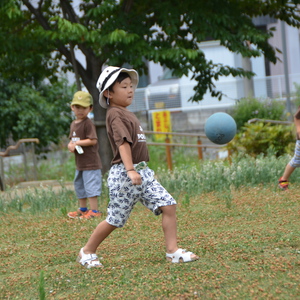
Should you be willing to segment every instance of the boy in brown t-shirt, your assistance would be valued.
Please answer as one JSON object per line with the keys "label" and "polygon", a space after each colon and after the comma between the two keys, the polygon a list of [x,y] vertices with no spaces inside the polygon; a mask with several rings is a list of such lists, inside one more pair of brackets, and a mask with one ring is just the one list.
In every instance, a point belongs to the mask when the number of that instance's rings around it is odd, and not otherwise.
{"label": "boy in brown t-shirt", "polygon": [[[92,97],[88,92],[78,91],[74,95],[71,105],[71,108],[76,118],[70,125],[70,129],[68,149],[75,154],[76,168],[74,183],[75,192],[79,200],[80,208],[76,211],[67,213],[70,218],[74,218],[89,219],[94,217],[102,216],[98,209],[98,197],[101,193],[102,181],[102,177],[101,170],[102,166],[98,150],[98,141],[95,127],[91,120],[88,118],[88,114],[92,111],[93,107]],[[87,207],[87,199],[89,201],[90,211]]]}
{"label": "boy in brown t-shirt", "polygon": [[146,165],[149,158],[145,135],[139,121],[134,114],[127,110],[133,99],[135,89],[138,83],[138,75],[136,71],[115,67],[107,67],[101,74],[98,80],[97,85],[100,92],[99,102],[102,107],[107,108],[106,123],[108,136],[113,150],[113,155],[112,166],[109,173],[108,182],[110,201],[108,207],[106,220],[100,223],[92,234],[87,243],[80,251],[78,258],[79,263],[88,268],[97,267],[103,267],[95,253],[98,247],[111,232],[116,229],[124,226],[135,204],[139,201],[156,215],[162,214],[162,226],[164,234],[167,253],[166,254],[167,260],[174,263],[195,261],[199,257],[191,252],[178,248],[177,244],[176,201],[154,177],[154,172]]}

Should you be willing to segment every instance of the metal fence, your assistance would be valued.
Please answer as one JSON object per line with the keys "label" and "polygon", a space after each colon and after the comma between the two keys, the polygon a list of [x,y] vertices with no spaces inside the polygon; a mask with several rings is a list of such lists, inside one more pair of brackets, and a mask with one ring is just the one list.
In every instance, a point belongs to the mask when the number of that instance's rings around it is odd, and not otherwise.
{"label": "metal fence", "polygon": [[25,178],[27,182],[29,177],[28,164],[26,151],[25,144],[30,142],[31,146],[32,155],[33,163],[33,174],[35,181],[37,178],[37,164],[35,154],[35,143],[39,143],[39,139],[35,138],[24,138],[26,139],[21,139],[14,145],[9,146],[4,152],[0,152],[0,188],[3,192],[5,190],[5,186],[4,165],[3,158],[9,156],[10,151],[18,149],[20,146],[23,156],[23,162],[24,164]]}
{"label": "metal fence", "polygon": [[[199,160],[203,160],[203,149],[210,148],[220,150],[224,148],[224,145],[218,145],[210,143],[203,144],[201,140],[208,140],[206,135],[200,134],[182,133],[172,132],[162,132],[148,131],[144,131],[145,134],[150,135],[165,135],[164,142],[147,142],[147,145],[152,146],[161,146],[165,147],[166,151],[166,160],[168,169],[171,170],[173,169],[172,154],[172,150],[171,152],[172,147],[197,148],[198,152],[198,156]],[[196,142],[187,144],[182,142],[176,143],[171,142],[171,137],[175,136],[180,137],[189,137],[196,138]],[[228,151],[227,157],[230,161],[230,155]]]}

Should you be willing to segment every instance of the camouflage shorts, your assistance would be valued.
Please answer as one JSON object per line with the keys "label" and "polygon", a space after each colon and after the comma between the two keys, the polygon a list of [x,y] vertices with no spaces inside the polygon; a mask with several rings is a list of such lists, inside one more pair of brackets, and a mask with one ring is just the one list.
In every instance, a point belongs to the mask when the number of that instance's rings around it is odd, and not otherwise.
{"label": "camouflage shorts", "polygon": [[146,207],[156,215],[160,215],[162,212],[160,207],[177,204],[175,200],[159,182],[154,177],[154,171],[152,170],[143,162],[146,165],[135,165],[135,169],[142,177],[142,185],[133,185],[130,178],[128,176],[125,168],[123,164],[116,164],[111,167],[108,178],[108,183],[110,199],[107,212],[108,213],[106,221],[110,224],[117,227],[123,227],[125,224],[134,206],[137,202],[141,202]]}

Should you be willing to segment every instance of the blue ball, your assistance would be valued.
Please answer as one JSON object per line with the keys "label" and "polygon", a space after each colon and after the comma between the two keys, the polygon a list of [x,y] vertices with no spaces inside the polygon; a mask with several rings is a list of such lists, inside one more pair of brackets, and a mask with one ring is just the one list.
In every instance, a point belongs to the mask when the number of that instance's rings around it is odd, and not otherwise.
{"label": "blue ball", "polygon": [[234,137],[236,133],[237,129],[236,123],[235,121],[229,114],[221,112],[219,112],[212,115],[206,120],[204,128],[204,131],[208,139],[212,142],[220,145],[225,144],[231,141]]}

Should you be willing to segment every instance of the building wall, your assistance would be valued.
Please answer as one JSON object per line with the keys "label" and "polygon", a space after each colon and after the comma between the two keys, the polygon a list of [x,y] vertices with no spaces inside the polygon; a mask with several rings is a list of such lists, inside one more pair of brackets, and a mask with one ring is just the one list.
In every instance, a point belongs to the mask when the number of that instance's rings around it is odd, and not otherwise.
{"label": "building wall", "polygon": [[[299,38],[300,34],[300,30],[296,28],[284,24],[286,43],[288,62],[288,73],[293,74],[300,73],[300,40]],[[272,38],[270,38],[269,43],[274,47],[279,49],[283,52],[283,46],[282,25],[280,21],[268,25],[268,28],[275,27],[276,29]],[[277,57],[279,58],[276,64],[270,63],[271,76],[284,74],[283,54],[278,52],[277,53]]]}

